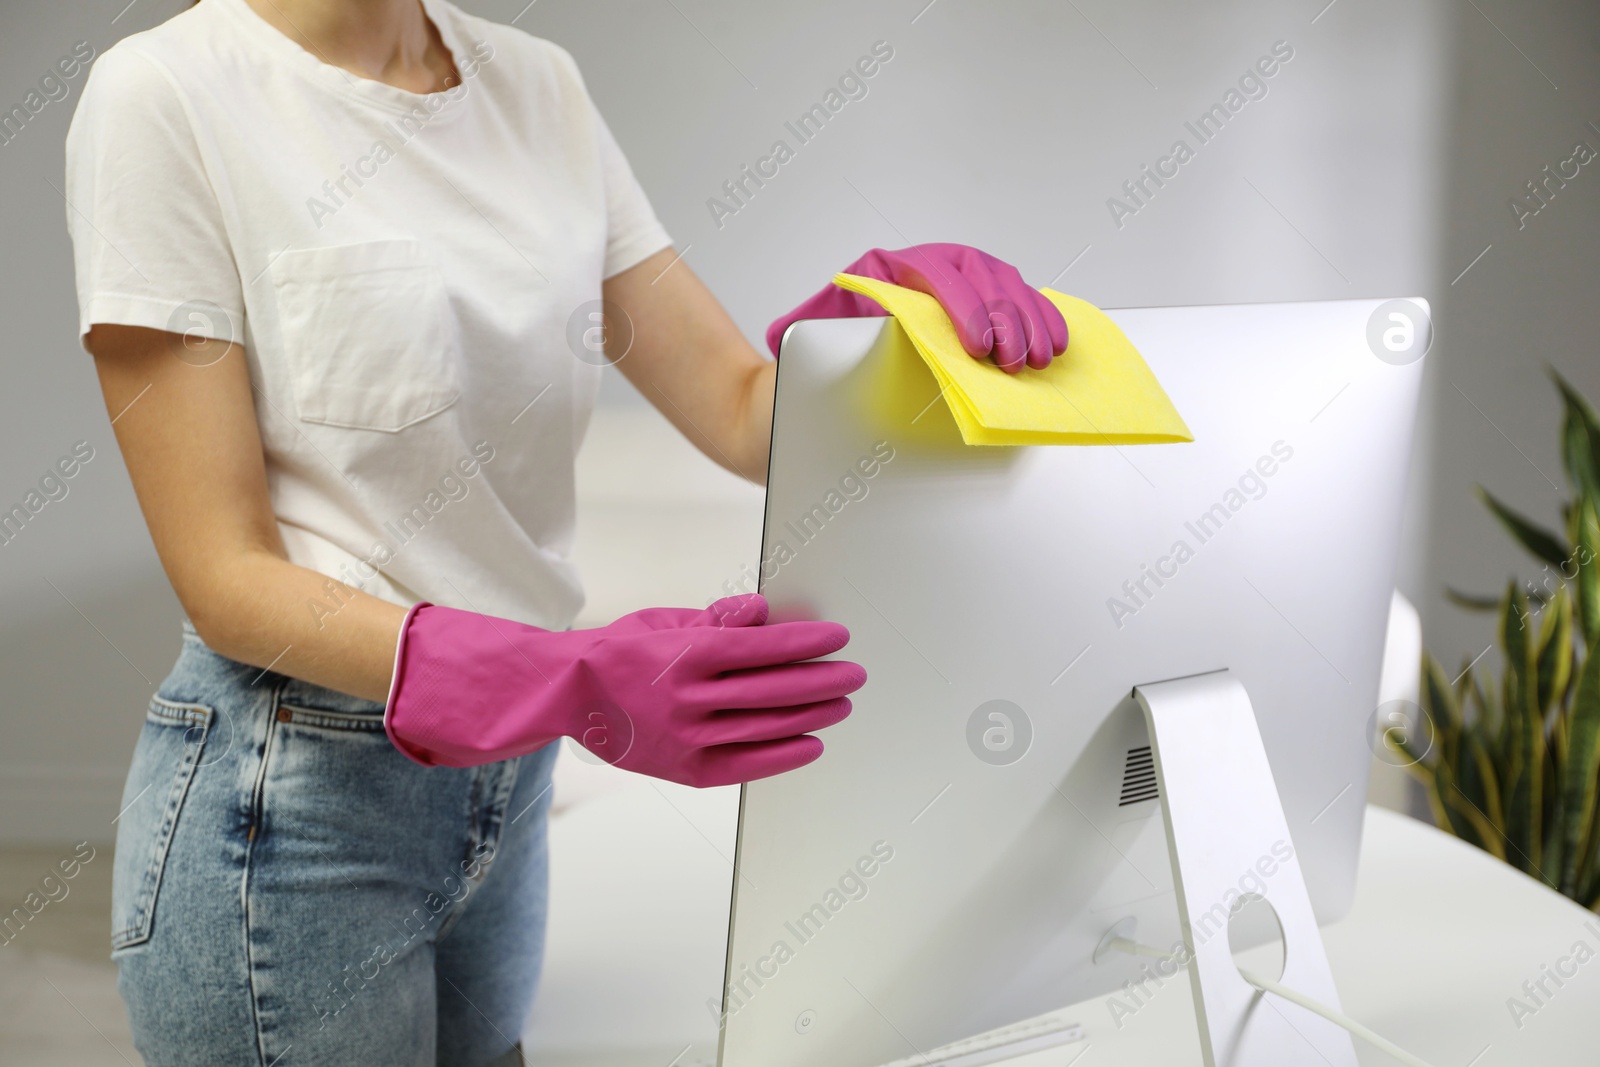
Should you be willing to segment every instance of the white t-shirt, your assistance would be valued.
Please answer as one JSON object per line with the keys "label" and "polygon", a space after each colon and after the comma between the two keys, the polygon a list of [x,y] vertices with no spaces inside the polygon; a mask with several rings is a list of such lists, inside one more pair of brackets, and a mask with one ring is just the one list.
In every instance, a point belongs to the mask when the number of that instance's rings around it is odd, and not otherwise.
{"label": "white t-shirt", "polygon": [[[108,50],[93,67],[67,138],[67,188],[82,332],[95,323],[118,323],[242,341],[247,351],[274,510],[290,560],[404,605],[426,600],[556,628],[570,624],[584,597],[569,556],[574,522],[574,459],[588,422],[601,372],[595,352],[601,282],[671,244],[597,110],[569,53],[546,41],[467,14],[445,0],[422,0],[464,80],[449,92],[419,95],[347,73],[298,46],[239,0],[207,1]],[[305,609],[320,620],[340,606],[332,595]]]}

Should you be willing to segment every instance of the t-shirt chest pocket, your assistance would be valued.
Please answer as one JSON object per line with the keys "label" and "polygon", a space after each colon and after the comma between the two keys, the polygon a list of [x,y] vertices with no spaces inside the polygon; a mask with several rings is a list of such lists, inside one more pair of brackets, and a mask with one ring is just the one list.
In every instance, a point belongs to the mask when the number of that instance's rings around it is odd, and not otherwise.
{"label": "t-shirt chest pocket", "polygon": [[459,399],[460,359],[458,331],[440,270],[417,240],[398,239],[285,251],[271,265],[285,361],[300,419],[313,423],[396,433],[448,408]]}

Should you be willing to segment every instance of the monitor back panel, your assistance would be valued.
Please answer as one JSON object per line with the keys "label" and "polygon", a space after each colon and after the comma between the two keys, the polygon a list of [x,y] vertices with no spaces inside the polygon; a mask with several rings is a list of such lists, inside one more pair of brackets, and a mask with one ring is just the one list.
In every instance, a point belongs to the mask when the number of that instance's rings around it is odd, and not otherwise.
{"label": "monitor back panel", "polygon": [[1141,941],[1170,946],[1179,938],[1165,833],[1132,686],[1226,667],[1242,680],[1252,700],[1318,918],[1336,919],[1351,902],[1370,759],[1369,726],[1375,707],[1421,363],[1398,366],[1375,357],[1366,340],[1378,300],[1324,303],[1130,310],[1110,313],[1151,365],[1196,437],[1190,445],[989,448],[964,446],[934,380],[893,320],[813,321],[794,326],[782,351],[762,560],[745,574],[785,614],[839,620],[853,633],[845,653],[870,673],[849,720],[825,732],[826,753],[802,771],[746,785],[742,797],[721,1060],[724,1067],[872,1067],[1119,988],[1147,962],[1121,957],[1096,966],[1092,950],[1114,921],[1135,916]]}

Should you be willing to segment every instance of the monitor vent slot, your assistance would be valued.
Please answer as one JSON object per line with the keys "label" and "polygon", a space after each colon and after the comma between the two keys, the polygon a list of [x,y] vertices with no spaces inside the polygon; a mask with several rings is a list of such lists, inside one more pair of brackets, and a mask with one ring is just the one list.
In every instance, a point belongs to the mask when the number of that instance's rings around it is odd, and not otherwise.
{"label": "monitor vent slot", "polygon": [[1119,802],[1119,807],[1155,799],[1159,796],[1151,746],[1145,745],[1131,749],[1127,752]]}

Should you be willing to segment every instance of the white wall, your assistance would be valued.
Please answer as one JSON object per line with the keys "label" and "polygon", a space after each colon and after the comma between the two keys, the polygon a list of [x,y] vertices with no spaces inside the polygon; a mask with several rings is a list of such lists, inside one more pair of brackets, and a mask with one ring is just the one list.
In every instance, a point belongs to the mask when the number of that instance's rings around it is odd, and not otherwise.
{"label": "white wall", "polygon": [[[467,7],[560,41],[577,55],[595,95],[679,246],[752,337],[864,248],[943,239],[976,244],[1018,264],[1028,278],[1113,306],[1440,293],[1476,236],[1441,238],[1445,184],[1457,189],[1463,176],[1444,164],[1454,30],[1441,2],[1398,6],[1369,0],[1193,5],[1173,1],[1045,0],[752,3],[733,0],[476,1]],[[176,604],[163,585],[84,356],[79,351],[60,188],[61,141],[74,97],[49,107],[0,153],[0,321],[7,323],[7,387],[0,396],[0,502],[15,498],[80,437],[97,448],[97,458],[16,542],[0,550],[0,827],[0,839],[109,837],[121,775],[146,699],[176,651]],[[595,609],[625,610],[669,589],[703,589],[702,602],[758,550],[759,516],[737,489],[697,471],[683,476],[726,505],[723,523],[684,552],[684,518],[630,507],[626,481],[587,482],[583,529]],[[84,38],[99,48],[177,11],[175,0],[141,0],[112,23],[116,7],[27,0],[0,13],[0,103],[18,100],[53,60]],[[740,212],[718,229],[704,203],[880,39],[896,50],[863,99],[850,104]],[[1218,138],[1119,230],[1105,203],[1281,39],[1296,54]],[[1487,539],[1453,521],[1431,536],[1420,507],[1408,535],[1415,550],[1403,584],[1414,593],[1437,581],[1419,561],[1432,557],[1467,570]],[[1513,329],[1458,285],[1443,307],[1477,325],[1469,332],[1442,315],[1437,350],[1498,351],[1462,336],[1512,336]],[[1462,386],[1515,421],[1531,375],[1487,370]],[[1531,113],[1539,96],[1506,65],[1506,83],[1462,95],[1467,106]],[[1593,38],[1568,38],[1554,9],[1524,39],[1566,50],[1560,68],[1575,77]],[[1538,260],[1527,233],[1528,260],[1487,258],[1469,276],[1481,301]],[[616,415],[598,420],[597,455],[628,439],[630,390],[614,380],[604,396]],[[1517,155],[1493,163],[1530,175],[1558,146],[1520,129]],[[1455,452],[1492,451],[1449,403],[1439,404]],[[1589,315],[1576,277],[1548,267],[1547,298]],[[1503,229],[1498,178],[1476,194],[1485,243]],[[1444,452],[1438,491],[1416,495],[1443,508],[1469,469]],[[1581,189],[1543,232],[1578,226]],[[1515,440],[1545,443],[1541,424],[1517,422]],[[1499,138],[1476,125],[1465,131],[1495,155]]]}
{"label": "white wall", "polygon": [[[100,401],[90,359],[78,349],[70,245],[65,234],[62,143],[84,76],[79,74],[67,99],[48,103],[0,152],[0,319],[3,324],[4,386],[0,390],[0,510],[10,509],[77,440],[90,442],[96,456],[71,480],[68,496],[45,507],[15,540],[0,547],[0,840],[109,839],[128,758],[147,699],[177,651],[177,605],[159,570]],[[60,4],[30,0],[7,4],[0,14],[0,112],[18,104],[78,41],[88,41],[98,53],[125,34],[178,11],[175,0],[142,0],[113,23],[122,5]]]}
{"label": "white wall", "polygon": [[[1442,602],[1442,585],[1498,595],[1510,577],[1535,578],[1541,568],[1512,545],[1472,494],[1474,482],[1561,532],[1556,506],[1566,490],[1558,450],[1561,404],[1543,368],[1551,364],[1600,406],[1600,160],[1590,164],[1521,229],[1507,201],[1548,166],[1569,158],[1578,139],[1600,151],[1600,7],[1577,0],[1525,4],[1503,1],[1462,8],[1452,47],[1458,57],[1451,98],[1451,145],[1437,208],[1447,220],[1437,317],[1439,357],[1431,367],[1436,414],[1433,448],[1439,458],[1427,498],[1433,533],[1424,546],[1428,597],[1421,602],[1428,645],[1450,667],[1475,656],[1493,641],[1493,616],[1467,614]],[[1460,280],[1450,283],[1488,247],[1489,251]]]}

